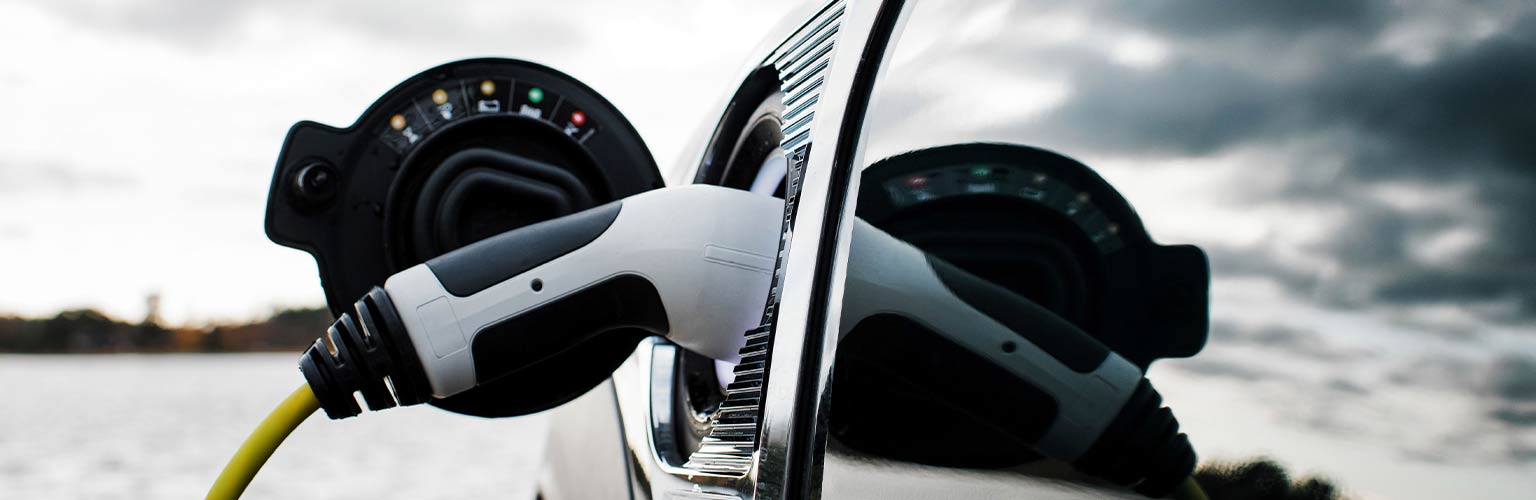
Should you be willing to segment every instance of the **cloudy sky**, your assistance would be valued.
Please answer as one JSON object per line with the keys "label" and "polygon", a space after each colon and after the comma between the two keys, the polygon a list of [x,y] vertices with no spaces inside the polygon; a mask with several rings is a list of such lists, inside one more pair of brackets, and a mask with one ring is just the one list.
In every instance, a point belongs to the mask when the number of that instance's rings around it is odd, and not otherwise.
{"label": "cloudy sky", "polygon": [[672,165],[685,139],[727,90],[752,49],[789,8],[784,2],[694,2],[663,9],[639,2],[425,2],[413,3],[346,1],[48,0],[0,2],[0,106],[6,110],[0,133],[0,314],[49,315],[65,307],[95,307],[132,320],[143,316],[146,294],[161,293],[164,318],[175,323],[252,318],[279,306],[323,304],[315,267],[306,254],[270,243],[261,231],[264,203],[278,149],[290,124],[303,119],[348,126],[374,99],[401,80],[434,65],[463,58],[493,56],[524,58],[551,65],[581,79],[609,98],[641,132],[661,166]]}
{"label": "cloudy sky", "polygon": [[[1275,456],[1296,470],[1330,475],[1365,498],[1516,498],[1536,488],[1536,128],[1536,7],[1528,1],[1308,1],[1278,3],[920,2],[873,110],[870,160],[914,148],[964,141],[997,140],[1046,147],[1083,160],[1124,191],[1161,243],[1197,243],[1209,253],[1214,271],[1211,344],[1197,359],[1161,363],[1152,372],[1206,457]],[[146,294],[161,293],[166,320],[183,323],[255,317],[281,306],[323,303],[311,258],[268,242],[261,230],[266,191],[282,135],[298,119],[348,126],[374,98],[405,77],[442,62],[478,56],[522,57],[558,67],[604,93],[636,125],[665,169],[732,80],[753,46],[787,8],[782,2],[700,2],[661,10],[640,2],[424,2],[414,5],[355,1],[41,0],[0,5],[0,271],[0,314],[48,315],[67,307],[96,307],[127,319],[141,316]]]}
{"label": "cloudy sky", "polygon": [[1536,59],[1536,5],[1529,2],[1333,1],[1296,2],[925,2],[917,6],[872,109],[869,159],[941,144],[986,140],[1042,146],[1082,160],[1123,191],[1159,242],[1199,244],[1210,256],[1213,273],[1210,342],[1197,358],[1161,362],[1151,371],[1205,459],[1273,456],[1295,471],[1327,475],[1361,498],[1520,498],[1536,487]]}

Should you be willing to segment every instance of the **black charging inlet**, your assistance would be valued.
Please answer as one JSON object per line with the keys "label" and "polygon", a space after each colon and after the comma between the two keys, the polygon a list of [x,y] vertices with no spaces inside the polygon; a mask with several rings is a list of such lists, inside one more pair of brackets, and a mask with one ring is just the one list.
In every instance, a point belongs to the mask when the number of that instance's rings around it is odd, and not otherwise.
{"label": "black charging inlet", "polygon": [[[274,242],[313,254],[331,312],[338,316],[352,309],[352,301],[397,272],[500,233],[607,203],[665,185],[659,170],[638,132],[612,104],[587,85],[554,69],[526,61],[485,57],[448,63],[410,77],[380,97],[351,125],[341,128],[305,121],[295,124],[286,136],[268,194],[265,232]],[[577,346],[538,366],[430,404],[452,411],[486,417],[513,416],[541,410],[544,405],[519,404],[513,396],[552,379],[584,379],[590,363],[616,365],[630,354],[617,346],[601,343]]]}

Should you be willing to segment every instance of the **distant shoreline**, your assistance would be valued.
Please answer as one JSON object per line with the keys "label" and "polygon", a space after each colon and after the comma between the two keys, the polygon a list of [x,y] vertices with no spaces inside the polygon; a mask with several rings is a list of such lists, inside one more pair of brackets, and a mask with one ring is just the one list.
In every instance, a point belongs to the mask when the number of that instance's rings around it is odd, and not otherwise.
{"label": "distant shoreline", "polygon": [[63,311],[50,318],[26,318],[0,315],[0,354],[137,354],[281,352],[300,353],[324,334],[334,319],[326,308],[281,309],[265,319],[247,323],[219,324],[200,327],[167,327],[159,325],[151,318],[135,323],[112,318],[96,310],[82,309]]}

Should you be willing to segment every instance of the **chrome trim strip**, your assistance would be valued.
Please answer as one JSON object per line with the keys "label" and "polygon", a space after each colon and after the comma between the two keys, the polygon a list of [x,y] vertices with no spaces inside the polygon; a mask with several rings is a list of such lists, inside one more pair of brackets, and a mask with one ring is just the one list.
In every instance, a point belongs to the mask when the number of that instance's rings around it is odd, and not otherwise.
{"label": "chrome trim strip", "polygon": [[[827,324],[834,324],[841,293],[842,265],[834,260],[829,268],[821,260],[846,255],[848,226],[841,216],[851,198],[835,174],[852,168],[835,160],[854,144],[841,144],[852,134],[844,130],[850,97],[862,94],[854,89],[879,15],[900,0],[840,0],[807,4],[802,22],[780,25],[786,34],[765,58],[741,72],[745,77],[766,63],[777,69],[786,88],[786,108],[794,111],[794,135],[782,143],[791,166],[790,193],[786,193],[786,231],[774,301],[767,309],[771,327],[749,332],[735,383],[727,391],[727,402],[717,414],[718,424],[701,449],[681,465],[675,463],[677,452],[672,408],[675,348],[661,339],[646,340],[614,375],[613,380],[636,498],[720,499],[751,498],[770,500],[819,497],[820,455],[825,446],[826,393],[835,338],[822,338]],[[704,151],[699,147],[683,177],[672,180],[693,179]]]}
{"label": "chrome trim strip", "polygon": [[[745,333],[747,341],[741,352],[742,361],[734,370],[735,376],[709,435],[703,439],[700,449],[691,456],[685,467],[717,474],[749,476],[761,456],[756,454],[764,404],[763,393],[771,363],[774,336],[771,327],[761,328]],[[778,72],[784,93],[791,93],[813,79],[821,89],[825,89],[826,70],[831,64],[832,48],[837,46],[842,18],[847,10],[841,1],[827,7],[813,20],[792,37],[787,49],[776,50],[771,62]],[[786,195],[786,216],[775,278],[775,288],[765,314],[765,324],[772,324],[777,294],[786,269],[783,253],[787,247],[794,224],[794,211],[799,197],[798,178],[810,146],[807,140],[811,137],[816,110],[814,104],[822,101],[806,87],[796,97],[807,97],[799,107],[804,116],[781,127],[787,139],[781,144],[790,163],[787,174],[789,179]],[[816,59],[803,59],[813,53]]]}
{"label": "chrome trim strip", "polygon": [[767,382],[759,452],[757,498],[820,498],[830,400],[831,366],[834,359],[855,202],[864,141],[864,113],[874,94],[876,79],[886,65],[888,47],[896,38],[910,5],[900,0],[857,2],[850,0],[838,46],[831,52],[827,86],[820,101],[839,104],[817,106],[809,142],[796,148],[791,158],[803,155],[802,184],[795,215],[799,235],[792,239],[787,252]]}

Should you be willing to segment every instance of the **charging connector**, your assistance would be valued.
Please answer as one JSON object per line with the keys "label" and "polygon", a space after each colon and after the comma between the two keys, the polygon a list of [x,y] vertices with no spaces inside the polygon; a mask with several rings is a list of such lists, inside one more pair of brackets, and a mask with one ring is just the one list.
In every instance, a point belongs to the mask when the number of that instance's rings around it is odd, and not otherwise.
{"label": "charging connector", "polygon": [[[538,365],[584,345],[601,344],[631,349],[643,334],[665,336],[679,346],[718,359],[735,359],[746,339],[736,333],[756,324],[769,287],[781,201],[725,188],[695,186],[655,190],[602,207],[510,231],[399,272],[356,302],[300,359],[300,369],[328,417],[340,420],[363,412],[446,399]],[[890,371],[909,375],[915,383],[958,398],[975,392],[952,388],[1009,385],[1013,412],[977,410],[1041,453],[1152,497],[1173,493],[1194,469],[1196,455],[1141,370],[1070,323],[1023,297],[955,267],[860,221],[855,227],[840,335],[849,335],[860,323],[894,317],[921,327],[919,339],[980,360],[992,376],[977,378],[937,369],[916,371],[907,359],[923,349],[891,328],[874,329],[878,343],[898,348]],[[564,363],[561,367],[597,377],[549,381],[575,390],[554,393],[527,386],[508,396],[542,409],[563,403],[610,374],[614,366],[598,363]],[[970,402],[988,406],[995,398]]]}
{"label": "charging connector", "polygon": [[1162,404],[1161,396],[1147,379],[1143,378],[1120,411],[1086,452],[1072,464],[1081,471],[1133,489],[1137,492],[1150,497],[1162,497],[1174,492],[1194,472],[1197,462],[1196,454],[1187,436],[1179,431],[1179,425],[1171,410]]}
{"label": "charging connector", "polygon": [[432,394],[414,347],[387,293],[381,288],[376,287],[355,303],[355,311],[340,316],[329,328],[325,338],[319,339],[304,353],[299,362],[300,370],[329,418],[337,419],[355,416],[362,412],[355,396],[359,392],[370,410],[376,411],[397,406],[408,406],[427,402]]}

